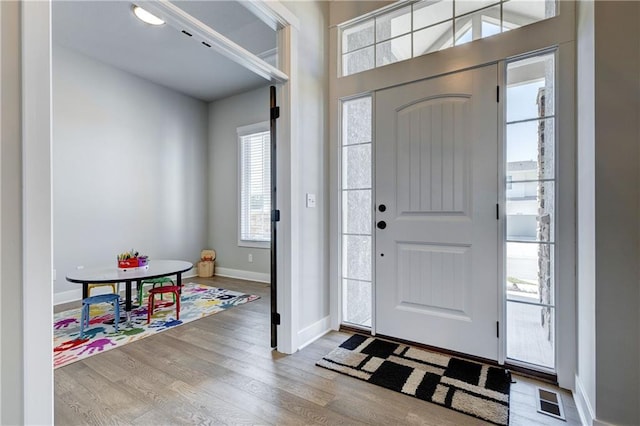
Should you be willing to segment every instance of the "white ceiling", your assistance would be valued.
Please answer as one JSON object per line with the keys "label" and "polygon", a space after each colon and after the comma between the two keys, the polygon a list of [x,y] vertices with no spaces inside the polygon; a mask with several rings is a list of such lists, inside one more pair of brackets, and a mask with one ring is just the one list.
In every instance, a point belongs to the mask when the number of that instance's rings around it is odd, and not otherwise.
{"label": "white ceiling", "polygon": [[[132,14],[132,2],[119,0],[113,1],[66,1],[54,0],[52,8],[52,24],[53,42],[72,49],[102,62],[203,101],[212,101],[265,85],[269,82],[167,24],[156,27],[141,22]],[[190,14],[256,55],[276,48],[276,33],[236,1],[183,1],[172,2]]]}

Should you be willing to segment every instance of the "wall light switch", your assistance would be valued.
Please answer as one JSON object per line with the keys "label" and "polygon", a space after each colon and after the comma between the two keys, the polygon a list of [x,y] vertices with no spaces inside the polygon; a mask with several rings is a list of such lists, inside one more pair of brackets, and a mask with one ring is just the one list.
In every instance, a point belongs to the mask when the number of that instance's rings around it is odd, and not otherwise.
{"label": "wall light switch", "polygon": [[312,193],[307,193],[306,196],[306,207],[309,208],[315,208],[316,206],[316,195]]}

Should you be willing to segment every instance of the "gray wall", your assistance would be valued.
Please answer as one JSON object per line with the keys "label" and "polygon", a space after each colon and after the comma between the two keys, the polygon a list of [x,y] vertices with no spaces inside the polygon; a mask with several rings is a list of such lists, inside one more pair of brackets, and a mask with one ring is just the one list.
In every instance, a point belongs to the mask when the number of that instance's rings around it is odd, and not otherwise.
{"label": "gray wall", "polygon": [[[209,176],[208,206],[209,210],[208,231],[208,246],[217,252],[216,268],[225,268],[266,274],[270,274],[270,249],[238,247],[238,196],[239,192],[238,169],[238,149],[237,128],[269,120],[269,87],[262,88],[214,102],[209,105],[209,152],[208,156]],[[253,257],[253,262],[247,261],[250,253]]]}
{"label": "gray wall", "polygon": [[53,178],[54,267],[58,273],[54,288],[56,293],[78,290],[78,285],[66,282],[65,275],[80,265],[87,266],[113,263],[117,253],[133,248],[156,259],[169,258],[196,261],[207,242],[207,104],[154,84],[54,44],[53,58]]}
{"label": "gray wall", "polygon": [[21,45],[20,6],[18,2],[2,1],[0,5],[0,74],[2,78],[0,85],[0,110],[2,114],[0,124],[0,205],[1,209],[0,222],[0,390],[0,424],[23,424],[23,342],[21,320],[23,316],[22,299],[22,265],[22,160],[21,153],[22,145],[21,122],[20,51]]}
{"label": "gray wall", "polygon": [[638,268],[639,250],[640,187],[639,174],[640,169],[638,121],[638,110],[640,106],[640,59],[639,55],[640,29],[639,2],[595,2],[595,159],[596,287],[595,291],[596,309],[596,412],[598,420],[616,424],[640,425],[639,393],[640,375],[638,360],[640,356],[639,324],[640,276]]}
{"label": "gray wall", "polygon": [[578,319],[585,322],[579,325],[579,376],[598,422],[625,425],[640,425],[640,318],[639,314],[640,290],[639,258],[640,254],[640,143],[640,2],[594,2],[580,5],[579,26],[578,68],[594,66],[595,72],[579,71],[578,152],[580,183],[578,194],[580,243],[579,247],[579,296]]}

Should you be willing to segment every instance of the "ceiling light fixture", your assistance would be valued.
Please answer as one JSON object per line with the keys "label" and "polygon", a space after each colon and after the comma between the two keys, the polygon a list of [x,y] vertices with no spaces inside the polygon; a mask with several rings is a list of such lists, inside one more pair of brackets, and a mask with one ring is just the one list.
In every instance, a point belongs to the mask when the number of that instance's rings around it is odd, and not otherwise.
{"label": "ceiling light fixture", "polygon": [[148,24],[156,26],[162,25],[166,22],[142,8],[136,5],[133,6],[133,11],[136,17],[142,21]]}

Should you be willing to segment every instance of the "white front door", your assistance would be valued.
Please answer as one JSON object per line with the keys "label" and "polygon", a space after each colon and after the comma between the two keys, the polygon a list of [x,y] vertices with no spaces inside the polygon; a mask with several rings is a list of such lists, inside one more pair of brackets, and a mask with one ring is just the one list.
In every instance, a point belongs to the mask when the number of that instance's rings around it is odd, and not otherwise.
{"label": "white front door", "polygon": [[493,65],[379,91],[375,98],[375,126],[376,252],[375,329],[377,333],[495,360],[498,356],[497,322],[498,318],[498,283],[497,158],[497,67]]}

